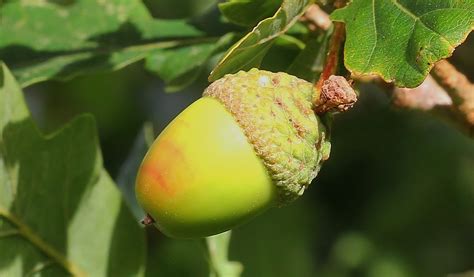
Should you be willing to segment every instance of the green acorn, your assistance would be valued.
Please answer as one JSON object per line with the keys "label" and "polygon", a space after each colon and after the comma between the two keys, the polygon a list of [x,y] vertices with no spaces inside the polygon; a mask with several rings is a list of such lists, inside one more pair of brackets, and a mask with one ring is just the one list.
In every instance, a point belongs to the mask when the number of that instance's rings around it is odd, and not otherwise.
{"label": "green acorn", "polygon": [[203,93],[203,97],[192,104],[174,119],[155,141],[142,162],[136,181],[136,197],[143,208],[148,214],[147,223],[153,222],[162,232],[170,236],[188,238],[213,235],[233,228],[272,206],[285,205],[301,195],[316,176],[323,161],[328,158],[330,147],[327,129],[314,111],[313,101],[320,97],[313,84],[284,73],[276,73],[253,69],[248,72],[242,71],[232,75],[227,75],[211,84]]}

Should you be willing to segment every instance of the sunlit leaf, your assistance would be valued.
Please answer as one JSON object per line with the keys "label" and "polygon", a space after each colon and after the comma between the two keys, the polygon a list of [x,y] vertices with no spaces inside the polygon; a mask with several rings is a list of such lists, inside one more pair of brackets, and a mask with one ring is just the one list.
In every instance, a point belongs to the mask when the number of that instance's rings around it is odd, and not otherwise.
{"label": "sunlit leaf", "polygon": [[376,74],[388,81],[393,81],[398,86],[415,87],[422,82],[436,61],[451,55],[457,45],[463,42],[474,26],[474,0],[453,1],[441,0],[421,1],[403,0],[353,0],[349,5],[332,13],[331,18],[336,21],[340,21],[346,23],[347,37],[345,45],[345,66],[355,74]]}
{"label": "sunlit leaf", "polygon": [[288,68],[286,72],[293,75],[306,80],[310,82],[313,82],[318,79],[323,69],[324,63],[325,58],[326,58],[328,42],[330,35],[330,31],[322,34],[317,37],[310,39],[307,43],[305,47],[298,55],[293,62]]}
{"label": "sunlit leaf", "polygon": [[248,26],[255,26],[259,21],[269,17],[274,14],[281,4],[282,0],[229,0],[229,1],[219,4],[219,8],[221,12],[230,22],[241,25]]}
{"label": "sunlit leaf", "polygon": [[128,209],[118,189],[102,166],[102,162],[96,130],[95,122],[91,116],[80,116],[60,130],[47,136],[40,134],[30,116],[24,101],[21,90],[6,66],[1,63],[0,78],[0,234],[0,276],[25,276],[39,274],[46,276],[141,276],[144,271],[145,247],[144,234]]}
{"label": "sunlit leaf", "polygon": [[146,122],[137,136],[131,149],[125,161],[120,168],[119,173],[116,179],[117,185],[121,191],[133,214],[137,220],[141,220],[144,218],[145,214],[143,210],[138,203],[135,194],[135,181],[138,170],[144,157],[155,138],[152,122]]}
{"label": "sunlit leaf", "polygon": [[167,86],[165,91],[172,92],[181,90],[196,80],[206,64],[211,58],[213,54],[217,53],[230,44],[233,38],[233,34],[231,33],[224,36],[218,41],[209,42],[174,48],[158,50],[149,55],[146,60],[146,68],[161,77]]}
{"label": "sunlit leaf", "polygon": [[234,73],[240,70],[248,70],[254,67],[258,67],[267,52],[276,38],[287,31],[297,20],[299,16],[303,13],[310,3],[310,0],[285,0],[275,15],[262,21],[249,33],[231,47],[211,73],[208,80],[213,81],[227,74]]}
{"label": "sunlit leaf", "polygon": [[49,79],[67,79],[77,75],[99,71],[118,69],[143,58],[153,50],[191,43],[203,33],[181,20],[161,20],[153,19],[140,1],[136,0],[127,1],[121,0],[100,1],[96,0],[78,0],[70,5],[60,5],[45,0],[38,3],[23,1],[10,1],[4,4],[1,9],[0,42],[0,57],[11,68],[19,83],[23,86]]}

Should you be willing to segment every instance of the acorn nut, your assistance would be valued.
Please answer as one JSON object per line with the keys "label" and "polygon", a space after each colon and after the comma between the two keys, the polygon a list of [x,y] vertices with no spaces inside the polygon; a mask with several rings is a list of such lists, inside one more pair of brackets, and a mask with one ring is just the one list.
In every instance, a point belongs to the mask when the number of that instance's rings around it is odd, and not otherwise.
{"label": "acorn nut", "polygon": [[270,207],[283,205],[292,201],[301,195],[317,174],[323,161],[328,158],[330,148],[327,129],[313,110],[313,99],[318,96],[313,84],[284,73],[274,73],[256,69],[247,72],[241,71],[235,74],[227,75],[211,84],[204,92],[203,97],[192,104],[177,116],[156,139],[141,164],[136,181],[136,196],[141,206],[148,214],[146,221],[153,224],[164,233],[172,237],[189,238],[209,236],[234,228]]}

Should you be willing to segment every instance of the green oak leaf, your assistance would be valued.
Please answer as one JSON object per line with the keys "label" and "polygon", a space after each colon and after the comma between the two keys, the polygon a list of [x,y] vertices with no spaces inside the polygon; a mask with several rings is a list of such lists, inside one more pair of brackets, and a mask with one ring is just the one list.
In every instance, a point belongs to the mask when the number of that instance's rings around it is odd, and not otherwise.
{"label": "green oak leaf", "polygon": [[115,70],[142,59],[154,50],[190,44],[200,40],[204,34],[182,20],[162,20],[152,18],[143,3],[138,0],[78,0],[70,5],[61,5],[53,3],[55,1],[42,1],[37,4],[33,1],[9,1],[2,5],[0,12],[1,19],[0,32],[0,58],[11,68],[19,83],[24,87],[37,82],[50,79],[56,79],[65,80],[81,74],[94,72]]}
{"label": "green oak leaf", "polygon": [[304,12],[311,2],[310,0],[284,0],[281,6],[273,16],[259,22],[257,26],[229,49],[211,73],[209,77],[209,81],[213,81],[218,79],[226,74],[236,73],[240,70],[247,70],[259,66],[263,58],[270,48],[275,39],[286,32],[298,19],[300,15]]}
{"label": "green oak leaf", "polygon": [[146,122],[136,137],[132,147],[127,157],[122,165],[116,178],[116,182],[118,187],[121,191],[124,198],[133,214],[137,220],[142,220],[145,216],[145,214],[138,202],[135,195],[135,179],[142,161],[148,150],[155,139],[153,124],[150,122]]}
{"label": "green oak leaf", "polygon": [[217,0],[182,0],[178,1],[172,0],[142,0],[147,7],[151,14],[156,18],[191,18],[199,16],[204,14],[209,11],[212,7],[216,5]]}
{"label": "green oak leaf", "polygon": [[264,57],[260,65],[260,68],[274,72],[281,72],[286,70],[299,53],[305,46],[304,42],[292,36],[286,35],[288,34],[284,34],[277,37],[274,41],[271,47]]}
{"label": "green oak leaf", "polygon": [[321,34],[314,38],[309,39],[305,47],[298,55],[293,61],[291,65],[287,68],[286,72],[299,78],[306,80],[310,82],[314,82],[318,79],[320,75],[323,70],[324,62],[326,56],[329,39],[332,32],[326,32]]}
{"label": "green oak leaf", "polygon": [[222,14],[231,22],[235,24],[246,26],[255,26],[259,21],[271,16],[278,9],[281,4],[282,0],[231,0],[219,4],[219,8]]}
{"label": "green oak leaf", "polygon": [[1,62],[0,67],[0,247],[0,276],[71,276],[142,276],[144,272],[145,248],[144,232],[134,219],[115,184],[103,168],[95,124],[92,116],[80,116],[55,133],[44,136],[38,131],[30,116],[22,95],[21,89],[6,66]]}
{"label": "green oak leaf", "polygon": [[344,22],[346,26],[347,36],[344,53],[344,61],[347,68],[355,74],[377,74],[387,81],[392,82],[401,87],[415,87],[422,82],[436,61],[450,56],[456,47],[463,42],[469,33],[474,27],[474,0],[460,0],[456,1],[440,0],[421,1],[403,0],[354,0],[346,6],[333,12],[331,16],[332,20]]}
{"label": "green oak leaf", "polygon": [[215,42],[202,43],[167,49],[159,49],[149,55],[146,59],[146,68],[161,77],[161,79],[165,81],[166,86],[165,90],[168,92],[175,92],[180,90],[194,82],[212,57],[214,55],[222,51],[230,45],[234,38],[234,34],[230,33]]}

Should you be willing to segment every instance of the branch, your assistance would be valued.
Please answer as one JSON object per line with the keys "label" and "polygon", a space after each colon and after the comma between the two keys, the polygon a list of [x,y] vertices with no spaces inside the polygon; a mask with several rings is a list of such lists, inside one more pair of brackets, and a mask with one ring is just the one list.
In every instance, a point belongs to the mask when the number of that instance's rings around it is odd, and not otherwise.
{"label": "branch", "polygon": [[[315,112],[319,114],[323,114],[327,112],[342,112],[347,110],[353,106],[357,100],[357,95],[351,85],[344,77],[336,75],[340,66],[342,50],[345,37],[345,28],[344,24],[335,22],[334,25],[334,30],[329,43],[329,48],[323,70],[320,75],[318,82],[315,85],[316,93],[313,101],[315,108]],[[325,14],[330,22],[330,20],[326,13],[318,7],[311,7],[308,11],[307,18],[313,19],[316,23],[316,18],[323,18]],[[345,5],[345,1],[341,0],[337,0],[333,3],[334,7],[339,8]]]}
{"label": "branch", "polygon": [[429,111],[439,106],[442,106],[448,108],[452,105],[452,101],[450,97],[447,93],[434,79],[434,78],[428,75],[428,76],[422,84],[416,88],[411,89],[409,88],[394,88],[393,98],[392,100],[394,105],[402,108],[422,110],[423,111]]}
{"label": "branch", "polygon": [[[329,50],[326,58],[324,67],[319,79],[315,86],[317,91],[321,91],[324,82],[332,75],[336,75],[337,70],[339,65],[339,60],[340,54],[345,37],[345,26],[341,23],[334,23],[334,31],[331,37],[329,44]],[[314,100],[317,102],[317,99]]]}
{"label": "branch", "polygon": [[[336,75],[340,62],[341,53],[345,39],[345,28],[344,24],[339,22],[334,22],[334,30],[329,43],[329,50],[326,58],[324,67],[319,79],[315,86],[316,90],[320,92],[325,80],[326,81],[332,75]],[[341,8],[346,4],[346,0],[335,0],[333,4],[334,8]],[[316,106],[318,99],[314,99]]]}
{"label": "branch", "polygon": [[455,107],[463,118],[465,122],[471,128],[471,133],[474,132],[474,85],[469,81],[465,75],[460,72],[446,60],[442,60],[436,64],[431,73],[432,75],[447,92],[451,98]]}
{"label": "branch", "polygon": [[332,26],[332,22],[328,14],[324,11],[316,4],[312,4],[307,10],[304,15],[300,18],[301,21],[307,23],[308,27],[310,31],[314,32],[319,29],[323,30],[324,31],[328,31],[331,26]]}
{"label": "branch", "polygon": [[437,63],[431,73],[419,87],[411,89],[403,88],[394,88],[393,92],[393,101],[394,105],[403,108],[427,111],[435,114],[455,124],[458,128],[469,136],[474,138],[474,86],[463,74],[458,71],[447,61],[444,60]]}

